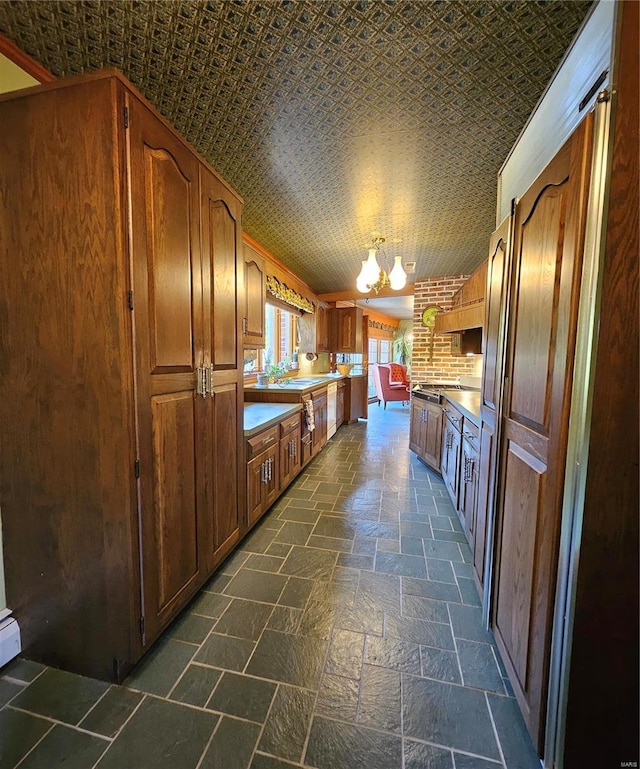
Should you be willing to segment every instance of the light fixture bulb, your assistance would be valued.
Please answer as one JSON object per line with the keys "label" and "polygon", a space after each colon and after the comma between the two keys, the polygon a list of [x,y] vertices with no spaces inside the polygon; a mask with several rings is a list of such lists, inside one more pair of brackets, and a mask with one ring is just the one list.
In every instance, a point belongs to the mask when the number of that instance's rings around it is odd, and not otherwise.
{"label": "light fixture bulb", "polygon": [[376,248],[370,248],[368,258],[364,264],[363,269],[361,274],[367,285],[372,286],[379,278],[380,272],[380,268],[376,258]]}
{"label": "light fixture bulb", "polygon": [[362,260],[362,268],[357,278],[356,283],[357,290],[362,293],[368,293],[370,289],[367,284],[366,269],[367,260]]}
{"label": "light fixture bulb", "polygon": [[400,290],[406,285],[407,277],[401,262],[402,257],[397,255],[394,259],[394,266],[389,275],[390,287],[394,290]]}

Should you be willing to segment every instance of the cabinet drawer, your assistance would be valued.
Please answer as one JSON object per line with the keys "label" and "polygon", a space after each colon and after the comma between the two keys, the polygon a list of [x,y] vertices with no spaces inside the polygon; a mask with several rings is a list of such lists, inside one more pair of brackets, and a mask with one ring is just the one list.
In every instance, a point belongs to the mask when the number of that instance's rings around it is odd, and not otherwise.
{"label": "cabinet drawer", "polygon": [[279,424],[258,434],[247,440],[247,460],[249,460],[276,443],[279,439]]}
{"label": "cabinet drawer", "polygon": [[451,424],[453,428],[460,432],[461,432],[463,423],[463,414],[448,401],[447,400],[442,410],[447,419]]}
{"label": "cabinet drawer", "polygon": [[463,421],[462,432],[463,436],[473,448],[478,449],[479,433],[479,428],[475,424],[465,417]]}
{"label": "cabinet drawer", "polygon": [[297,429],[300,430],[300,413],[298,412],[293,416],[288,418],[280,423],[280,436],[282,437],[291,432]]}

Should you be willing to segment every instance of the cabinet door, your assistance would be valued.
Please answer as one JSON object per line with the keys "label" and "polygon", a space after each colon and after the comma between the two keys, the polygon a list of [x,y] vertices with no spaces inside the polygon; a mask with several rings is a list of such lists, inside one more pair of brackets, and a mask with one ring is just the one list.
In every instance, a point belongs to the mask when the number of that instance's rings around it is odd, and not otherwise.
{"label": "cabinet door", "polygon": [[336,426],[339,427],[343,424],[344,420],[345,412],[345,390],[346,386],[343,382],[339,382],[338,386],[336,404]]}
{"label": "cabinet door", "polygon": [[442,430],[443,413],[440,405],[425,402],[424,409],[424,423],[423,452],[422,456],[427,464],[434,469],[439,469],[441,460]]}
{"label": "cabinet door", "polygon": [[347,308],[336,308],[330,310],[332,334],[333,341],[332,345],[332,352],[339,353],[362,353],[362,325],[363,313],[360,308],[352,307]]}
{"label": "cabinet door", "polygon": [[330,325],[330,308],[327,306],[319,303],[317,310],[317,352],[331,352]]}
{"label": "cabinet door", "polygon": [[284,436],[280,442],[280,487],[279,491],[282,492],[296,476],[300,469],[301,458],[300,455],[300,430],[296,432],[292,432]]}
{"label": "cabinet door", "polygon": [[265,302],[266,296],[264,259],[245,243],[244,248],[244,302],[243,325],[243,346],[251,349],[258,348],[263,348],[265,344]]}
{"label": "cabinet door", "polygon": [[243,453],[242,412],[243,400],[240,382],[239,354],[238,299],[242,283],[242,264],[237,255],[241,236],[240,227],[241,204],[207,168],[201,167],[201,219],[204,349],[203,363],[206,371],[206,395],[201,406],[206,426],[206,514],[202,522],[201,544],[205,550],[206,569],[210,572],[238,540],[244,480],[238,473],[244,472]]}
{"label": "cabinet door", "polygon": [[327,439],[327,394],[318,395],[313,394],[314,416],[315,428],[313,432],[313,448],[314,454],[320,450],[326,443]]}
{"label": "cabinet door", "polygon": [[461,444],[461,453],[459,487],[459,498],[458,513],[469,543],[473,546],[475,506],[477,483],[477,451],[463,436]]}
{"label": "cabinet door", "polygon": [[583,247],[591,147],[592,115],[588,116],[517,204],[514,225],[513,270],[509,312],[509,335],[500,454],[500,487],[497,508],[497,539],[492,620],[495,636],[525,721],[538,751],[543,750],[553,605],[558,555],[558,548],[579,283]]}
{"label": "cabinet door", "polygon": [[441,470],[443,478],[454,507],[457,511],[458,501],[459,471],[460,457],[460,432],[455,428],[447,418],[444,423],[443,434],[442,451]]}
{"label": "cabinet door", "polygon": [[422,456],[424,445],[423,447],[424,429],[423,431],[424,420],[423,416],[424,412],[424,405],[422,401],[415,398],[411,400],[410,425],[410,429],[409,446],[411,450],[415,452],[418,456]]}
{"label": "cabinet door", "polygon": [[480,435],[480,448],[478,462],[477,492],[475,526],[472,548],[473,552],[473,568],[477,586],[481,595],[483,594],[487,540],[487,527],[492,495],[492,486],[495,473],[491,460],[495,453],[495,434],[493,424],[483,417]]}
{"label": "cabinet door", "polygon": [[265,483],[265,463],[263,455],[259,455],[247,463],[247,491],[246,495],[247,515],[247,522],[248,526],[253,525],[260,517],[264,509],[263,504],[263,486]]}
{"label": "cabinet door", "polygon": [[196,589],[202,568],[198,550],[198,528],[204,502],[203,493],[205,423],[201,415],[202,401],[196,394],[196,369],[203,359],[202,290],[199,228],[198,161],[180,140],[135,99],[131,99],[128,137],[130,144],[131,227],[135,355],[140,468],[139,493],[143,585],[142,590],[147,643],[154,639]]}

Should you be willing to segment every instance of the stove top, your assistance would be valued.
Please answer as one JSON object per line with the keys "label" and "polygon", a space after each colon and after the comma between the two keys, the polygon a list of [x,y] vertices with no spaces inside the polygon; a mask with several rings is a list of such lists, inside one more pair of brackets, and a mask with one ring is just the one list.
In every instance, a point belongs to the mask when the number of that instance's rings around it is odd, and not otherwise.
{"label": "stove top", "polygon": [[421,398],[436,403],[440,403],[442,390],[462,390],[463,388],[460,384],[452,383],[442,383],[426,382],[416,384],[412,389],[412,394],[416,395]]}

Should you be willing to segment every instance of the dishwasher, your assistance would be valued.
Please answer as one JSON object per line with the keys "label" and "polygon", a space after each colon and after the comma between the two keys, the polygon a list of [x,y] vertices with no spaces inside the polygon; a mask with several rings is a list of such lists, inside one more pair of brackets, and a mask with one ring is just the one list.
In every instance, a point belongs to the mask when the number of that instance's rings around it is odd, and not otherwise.
{"label": "dishwasher", "polygon": [[331,438],[335,433],[337,429],[336,421],[337,413],[337,382],[329,382],[327,390],[327,440]]}

